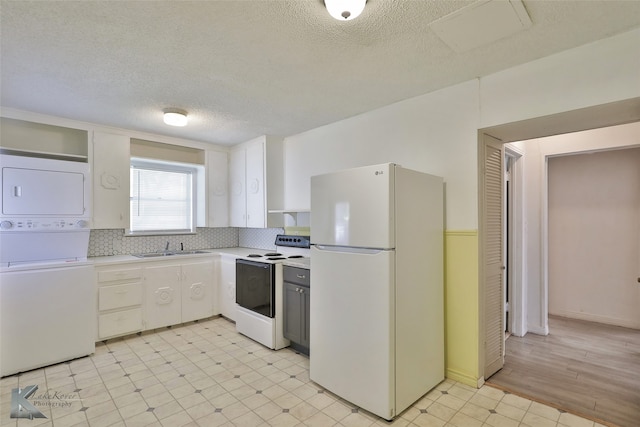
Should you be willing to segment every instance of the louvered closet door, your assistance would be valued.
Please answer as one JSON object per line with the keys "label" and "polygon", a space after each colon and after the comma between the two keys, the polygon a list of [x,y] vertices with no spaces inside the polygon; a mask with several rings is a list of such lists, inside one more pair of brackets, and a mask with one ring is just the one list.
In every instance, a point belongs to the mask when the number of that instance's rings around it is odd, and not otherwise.
{"label": "louvered closet door", "polygon": [[502,144],[499,140],[484,134],[483,180],[484,184],[483,209],[483,248],[484,310],[484,378],[486,379],[502,368],[504,361],[504,320],[503,313],[504,298],[503,279],[504,271],[503,248],[503,171],[504,149]]}

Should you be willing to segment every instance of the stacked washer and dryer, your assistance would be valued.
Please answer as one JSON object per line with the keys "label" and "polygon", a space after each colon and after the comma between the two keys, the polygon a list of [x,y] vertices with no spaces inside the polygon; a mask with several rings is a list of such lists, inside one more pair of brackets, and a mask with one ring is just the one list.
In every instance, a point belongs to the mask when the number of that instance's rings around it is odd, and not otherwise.
{"label": "stacked washer and dryer", "polygon": [[93,268],[87,257],[90,228],[90,168],[86,160],[30,157],[2,152],[0,158],[2,196],[0,214],[0,376],[5,376],[88,355],[95,351],[95,291],[93,283]]}

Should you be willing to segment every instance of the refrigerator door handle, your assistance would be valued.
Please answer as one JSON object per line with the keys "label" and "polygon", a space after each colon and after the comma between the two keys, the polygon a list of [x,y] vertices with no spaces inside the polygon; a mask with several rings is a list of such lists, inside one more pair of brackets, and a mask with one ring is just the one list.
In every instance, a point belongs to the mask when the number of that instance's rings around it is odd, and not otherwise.
{"label": "refrigerator door handle", "polygon": [[367,255],[375,255],[385,251],[393,250],[394,249],[371,248],[349,247],[342,246],[324,245],[317,245],[316,243],[315,248],[318,250],[323,251],[340,252],[351,253],[355,253]]}

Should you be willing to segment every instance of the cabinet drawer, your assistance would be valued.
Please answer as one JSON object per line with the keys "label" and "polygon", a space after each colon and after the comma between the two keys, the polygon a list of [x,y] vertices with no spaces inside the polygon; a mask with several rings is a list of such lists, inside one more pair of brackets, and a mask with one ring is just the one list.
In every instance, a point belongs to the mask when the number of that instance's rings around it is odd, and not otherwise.
{"label": "cabinet drawer", "polygon": [[105,286],[99,288],[99,295],[98,299],[99,303],[99,311],[103,311],[118,308],[136,305],[140,305],[142,302],[142,285],[139,283],[132,283],[119,285]]}
{"label": "cabinet drawer", "polygon": [[135,308],[107,314],[99,315],[98,324],[98,328],[99,338],[105,338],[113,336],[136,332],[142,330],[142,312],[141,308]]}
{"label": "cabinet drawer", "polygon": [[292,283],[303,286],[310,287],[310,270],[296,267],[288,266],[284,266],[283,271],[283,278],[284,282]]}
{"label": "cabinet drawer", "polygon": [[137,279],[142,277],[142,268],[137,268],[116,270],[98,271],[98,282],[105,282],[127,280]]}

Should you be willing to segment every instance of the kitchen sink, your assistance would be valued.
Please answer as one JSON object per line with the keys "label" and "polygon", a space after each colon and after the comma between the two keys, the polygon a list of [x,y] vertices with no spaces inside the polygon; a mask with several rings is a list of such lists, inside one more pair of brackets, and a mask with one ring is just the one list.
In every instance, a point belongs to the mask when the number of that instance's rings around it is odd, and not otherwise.
{"label": "kitchen sink", "polygon": [[139,258],[148,258],[161,257],[174,255],[174,253],[170,252],[156,252],[154,253],[132,254],[132,255]]}
{"label": "kitchen sink", "polygon": [[209,251],[199,250],[190,250],[192,251],[187,251],[165,252],[157,252],[137,254],[131,254],[134,256],[140,258],[149,258],[162,257],[178,255],[202,254],[210,253]]}

